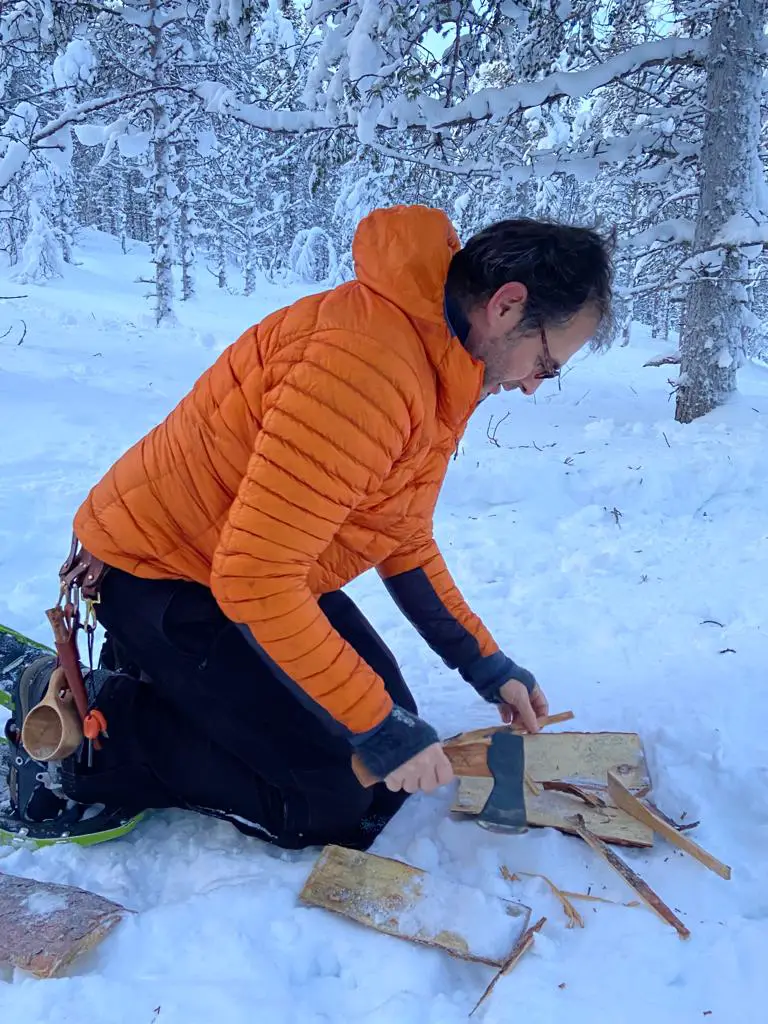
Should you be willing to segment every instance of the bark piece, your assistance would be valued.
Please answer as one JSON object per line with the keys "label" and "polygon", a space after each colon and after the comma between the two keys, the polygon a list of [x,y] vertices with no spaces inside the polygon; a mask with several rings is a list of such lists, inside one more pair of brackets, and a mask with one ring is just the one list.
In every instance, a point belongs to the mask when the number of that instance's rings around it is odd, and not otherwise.
{"label": "bark piece", "polygon": [[403,862],[336,846],[326,846],[299,895],[303,903],[335,912],[380,932],[426,946],[441,948],[454,957],[499,967],[528,924],[531,912],[528,907],[449,881],[439,879]]}
{"label": "bark piece", "polygon": [[78,957],[95,947],[119,922],[128,911],[122,906],[96,894],[74,887],[32,880],[0,872],[0,961],[43,978],[55,977]]}
{"label": "bark piece", "polygon": [[573,822],[576,833],[616,871],[630,887],[634,889],[646,905],[664,921],[676,930],[682,940],[690,937],[690,931],[668,906],[660,898],[642,878],[596,835],[588,829],[582,815],[576,815]]}
{"label": "bark piece", "polygon": [[560,780],[550,780],[542,783],[542,789],[549,791],[554,791],[567,793],[578,797],[591,807],[606,807],[605,800],[598,795],[571,783]]}
{"label": "bark piece", "polygon": [[608,790],[613,803],[655,831],[673,845],[691,856],[724,879],[731,880],[731,868],[720,861],[645,805],[626,788],[620,778],[610,770],[607,774],[608,782]]}

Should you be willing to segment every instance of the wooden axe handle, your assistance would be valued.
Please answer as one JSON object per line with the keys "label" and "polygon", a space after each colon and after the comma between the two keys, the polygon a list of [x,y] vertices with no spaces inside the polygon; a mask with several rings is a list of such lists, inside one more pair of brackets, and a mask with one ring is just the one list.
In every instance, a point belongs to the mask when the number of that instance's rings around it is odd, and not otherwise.
{"label": "wooden axe handle", "polygon": [[[518,735],[525,734],[524,730],[516,726],[500,726],[465,734],[460,737],[455,737],[445,743],[443,749],[455,769],[464,769],[456,773],[480,777],[491,777],[484,755],[478,748],[489,747],[494,733],[502,731],[510,731]],[[369,788],[380,781],[363,763],[356,753],[352,758],[352,769],[362,787]],[[574,718],[572,710],[539,718],[538,723],[540,729],[550,725],[568,721]]]}

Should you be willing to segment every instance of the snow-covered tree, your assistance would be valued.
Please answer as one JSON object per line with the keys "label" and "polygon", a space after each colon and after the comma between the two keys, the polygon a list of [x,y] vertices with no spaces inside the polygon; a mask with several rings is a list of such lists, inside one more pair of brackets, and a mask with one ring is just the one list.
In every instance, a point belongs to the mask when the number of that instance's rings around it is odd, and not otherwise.
{"label": "snow-covered tree", "polygon": [[768,197],[765,190],[764,169],[759,160],[760,125],[766,9],[762,0],[736,0],[721,4],[712,21],[710,44],[706,59],[707,84],[700,165],[701,182],[692,253],[683,271],[690,275],[681,339],[681,375],[678,383],[676,418],[687,423],[718,406],[736,387],[736,369],[743,356],[748,329],[750,262],[757,259],[768,239]]}
{"label": "snow-covered tree", "polygon": [[[280,279],[299,272],[315,281],[350,277],[350,241],[360,217],[378,205],[420,201],[445,208],[464,237],[492,220],[520,214],[593,224],[618,234],[617,269],[625,341],[632,317],[648,318],[657,333],[682,332],[677,413],[686,420],[723,401],[733,386],[740,354],[765,313],[765,229],[764,170],[768,138],[761,80],[765,63],[765,0],[339,0],[314,0],[306,6],[290,0],[44,0],[18,0],[0,7],[0,243],[18,263],[33,219],[38,240],[44,216],[65,257],[75,220],[152,244],[155,312],[159,322],[171,316],[177,272],[184,299],[192,297],[195,250],[224,287],[238,287],[232,268],[239,268],[245,293],[254,292],[260,272]],[[38,181],[33,208],[22,174]]]}
{"label": "snow-covered tree", "polygon": [[[685,289],[683,362],[677,417],[690,420],[723,400],[733,386],[737,338],[743,337],[749,245],[761,246],[765,236],[764,170],[758,159],[760,86],[765,55],[766,6],[762,0],[673,1],[611,0],[446,3],[399,0],[315,0],[308,15],[323,37],[302,95],[307,109],[281,114],[280,127],[301,131],[351,130],[365,144],[385,156],[473,180],[487,177],[510,190],[529,179],[596,176],[611,171],[629,194],[631,183],[639,187],[624,216],[642,222],[633,240],[638,262],[626,259],[631,296],[670,285]],[[277,128],[274,112],[229,102],[230,112],[257,126]],[[684,260],[659,259],[665,249],[688,248]],[[730,73],[729,102],[721,106],[723,75]],[[734,180],[740,184],[724,207],[724,189]],[[725,317],[732,324],[724,353],[721,340]],[[710,339],[716,302],[718,340]],[[550,200],[539,192],[537,206]]]}

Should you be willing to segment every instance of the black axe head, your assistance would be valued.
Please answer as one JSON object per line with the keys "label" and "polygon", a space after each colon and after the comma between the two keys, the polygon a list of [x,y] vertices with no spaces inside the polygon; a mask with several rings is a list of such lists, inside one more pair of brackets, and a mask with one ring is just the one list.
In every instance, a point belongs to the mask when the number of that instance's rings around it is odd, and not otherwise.
{"label": "black axe head", "polygon": [[515,833],[527,832],[527,818],[525,805],[524,778],[525,767],[524,736],[505,730],[493,733],[487,756],[488,767],[494,780],[494,786],[486,804],[478,819],[478,824],[491,830]]}

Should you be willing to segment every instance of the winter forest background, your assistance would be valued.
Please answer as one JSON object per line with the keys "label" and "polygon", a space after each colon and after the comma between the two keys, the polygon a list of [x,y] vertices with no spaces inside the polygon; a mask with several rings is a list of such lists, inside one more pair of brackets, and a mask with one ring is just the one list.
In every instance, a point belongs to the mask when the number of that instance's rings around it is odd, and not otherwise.
{"label": "winter forest background", "polygon": [[493,220],[511,216],[551,217],[616,232],[620,342],[629,343],[632,320],[650,324],[663,352],[675,352],[679,330],[680,374],[673,382],[678,420],[689,422],[723,402],[736,387],[736,369],[744,358],[765,356],[768,297],[765,98],[766,12],[765,0],[419,0],[178,0],[19,0],[0,4],[0,240],[18,285],[57,276],[76,256],[77,231],[92,226],[119,237],[125,252],[134,240],[151,243],[154,261],[147,268],[148,298],[158,323],[172,321],[177,305],[195,296],[195,274],[212,273],[223,290],[254,294],[262,280],[333,285],[352,276],[350,242],[358,220],[379,204],[425,203],[446,209],[463,238]]}

